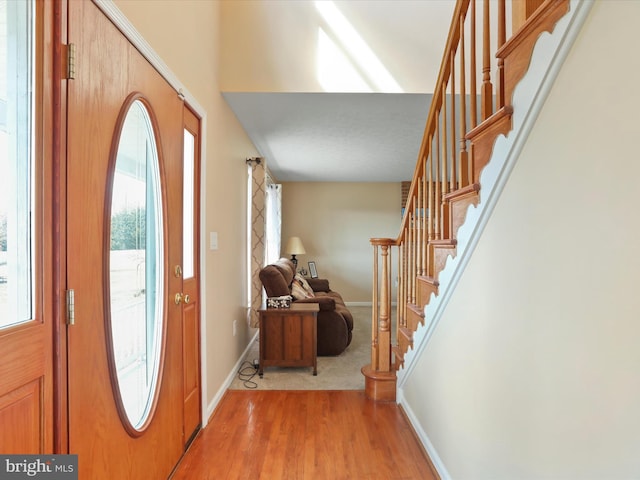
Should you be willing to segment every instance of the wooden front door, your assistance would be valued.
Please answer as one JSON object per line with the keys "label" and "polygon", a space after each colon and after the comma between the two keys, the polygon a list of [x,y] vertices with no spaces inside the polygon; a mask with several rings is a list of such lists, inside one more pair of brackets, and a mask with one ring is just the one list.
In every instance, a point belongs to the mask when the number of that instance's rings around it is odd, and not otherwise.
{"label": "wooden front door", "polygon": [[[172,88],[91,1],[69,2],[68,39],[76,46],[75,79],[68,81],[67,208],[67,285],[74,293],[74,324],[68,327],[68,419],[69,453],[79,454],[79,477],[95,479],[166,479],[183,453],[184,437],[183,327],[182,222],[183,103]],[[141,393],[134,389],[137,381],[149,385]],[[136,320],[140,315],[147,320],[141,324]]]}

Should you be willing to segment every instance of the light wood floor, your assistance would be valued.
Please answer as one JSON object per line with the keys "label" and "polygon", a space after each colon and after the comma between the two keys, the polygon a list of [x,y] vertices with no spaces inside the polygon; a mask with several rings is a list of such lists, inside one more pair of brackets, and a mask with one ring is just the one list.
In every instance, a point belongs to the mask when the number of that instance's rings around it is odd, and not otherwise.
{"label": "light wood floor", "polygon": [[199,433],[173,475],[172,480],[243,479],[339,480],[343,479],[366,480],[429,480],[438,478],[431,468],[430,463],[404,415],[395,403],[375,403],[367,399],[362,391],[252,391],[228,390],[206,428]]}

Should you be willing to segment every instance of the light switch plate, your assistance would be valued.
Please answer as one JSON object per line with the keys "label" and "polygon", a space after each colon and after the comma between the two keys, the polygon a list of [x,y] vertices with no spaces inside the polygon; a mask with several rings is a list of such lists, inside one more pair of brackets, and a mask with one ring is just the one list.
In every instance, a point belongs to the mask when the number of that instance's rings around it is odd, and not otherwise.
{"label": "light switch plate", "polygon": [[217,250],[218,248],[218,233],[216,232],[210,232],[210,250]]}

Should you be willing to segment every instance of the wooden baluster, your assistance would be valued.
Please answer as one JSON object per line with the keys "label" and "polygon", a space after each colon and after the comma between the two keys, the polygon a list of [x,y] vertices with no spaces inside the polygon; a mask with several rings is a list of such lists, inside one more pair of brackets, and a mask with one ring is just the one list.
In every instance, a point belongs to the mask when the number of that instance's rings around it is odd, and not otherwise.
{"label": "wooden baluster", "polygon": [[412,233],[409,229],[408,233],[407,256],[407,286],[405,298],[403,300],[405,304],[405,311],[407,311],[407,306],[411,300],[411,295],[413,276],[412,277],[413,265],[413,255],[412,236],[411,238]]}
{"label": "wooden baluster", "polygon": [[409,232],[407,229],[407,242],[405,246],[405,265],[406,269],[405,278],[405,287],[404,294],[402,300],[404,311],[405,319],[407,316],[407,305],[409,296],[410,280],[410,249]]}
{"label": "wooden baluster", "polygon": [[410,198],[406,205],[408,218],[404,229],[403,235],[404,239],[405,261],[405,286],[404,295],[401,300],[404,303],[408,302],[410,289],[410,273],[411,251],[411,203]]}
{"label": "wooden baluster", "polygon": [[470,176],[469,171],[468,156],[465,137],[467,132],[466,127],[466,119],[467,115],[466,104],[466,73],[465,50],[465,19],[461,16],[459,25],[460,31],[460,91],[460,113],[460,154],[459,183],[460,187],[464,187],[468,185]]}
{"label": "wooden baluster", "polygon": [[414,253],[413,258],[413,269],[411,285],[411,303],[416,303],[416,286],[417,282],[416,278],[418,275],[418,265],[420,265],[420,227],[421,223],[420,214],[420,198],[421,188],[418,182],[418,190],[416,198],[415,228],[413,234],[413,249]]}
{"label": "wooden baluster", "polygon": [[420,275],[426,275],[426,245],[428,241],[429,222],[428,213],[428,194],[429,188],[427,167],[430,163],[429,157],[425,157],[425,166],[423,178],[423,187],[422,191],[423,195],[423,209],[422,213],[423,219],[423,231],[421,249],[421,254],[422,262],[420,268]]}
{"label": "wooden baluster", "polygon": [[[406,325],[406,317],[404,309],[404,293],[406,286],[406,255],[404,250],[405,242],[404,240],[398,247],[399,255],[399,267],[398,274],[399,282],[397,294],[397,307],[398,315],[397,328]],[[396,331],[396,342],[398,338]]]}
{"label": "wooden baluster", "polygon": [[[399,256],[401,256],[402,266],[402,289],[397,292],[397,302],[401,308],[401,313],[403,321],[401,325],[406,327],[407,321],[407,313],[405,308],[406,298],[407,282],[408,278],[407,271],[407,252],[406,235],[405,240],[403,244],[399,247]],[[400,337],[396,337],[397,344],[399,344],[398,339]]]}
{"label": "wooden baluster", "polygon": [[[442,129],[443,133],[442,150],[442,160],[441,158],[442,166],[442,176],[440,180],[442,185],[441,188],[441,195],[444,196],[448,191],[448,156],[447,147],[448,141],[447,120],[448,122],[446,103],[446,82],[442,87],[443,109],[443,122]],[[439,202],[442,202],[442,198],[438,198]]]}
{"label": "wooden baluster", "polygon": [[418,182],[417,189],[417,221],[416,244],[416,265],[415,270],[416,276],[420,275],[421,264],[422,260],[422,251],[421,244],[423,236],[422,232],[424,219],[422,214],[423,206],[423,188],[424,164],[422,164],[421,171],[422,171],[417,181]]}
{"label": "wooden baluster", "polygon": [[378,370],[378,351],[377,347],[378,343],[378,335],[379,301],[380,301],[379,294],[379,284],[378,280],[379,272],[379,266],[378,262],[379,250],[378,245],[374,243],[373,248],[374,255],[373,260],[373,284],[372,291],[373,295],[372,314],[371,352],[371,367],[373,371]]}
{"label": "wooden baluster", "polygon": [[[402,275],[400,276],[402,287],[401,289],[398,289],[398,303],[402,308],[402,327],[406,326],[407,322],[406,300],[407,296],[407,282],[408,278],[407,271],[407,256],[406,229],[403,236],[404,240],[400,248],[400,254],[402,257]],[[396,341],[397,339],[400,337],[396,337]]]}
{"label": "wooden baluster", "polygon": [[[438,111],[436,123],[436,175],[435,180],[434,211],[435,239],[441,239],[441,214],[439,200],[440,202],[441,190],[441,159],[440,136],[441,136],[440,129],[440,116]],[[433,275],[432,271],[429,275]]]}
{"label": "wooden baluster", "polygon": [[[506,10],[505,0],[499,0],[498,5],[498,32],[497,47],[496,51],[500,49],[506,42],[506,29],[505,8]],[[497,110],[505,106],[505,89],[504,62],[504,58],[498,58],[497,99],[497,105],[496,110]]]}
{"label": "wooden baluster", "polygon": [[395,339],[396,339],[395,346],[399,345],[399,330],[401,326],[406,326],[407,323],[403,314],[401,296],[403,280],[403,264],[402,243],[398,247],[398,271],[397,275],[399,280],[396,295],[397,295],[396,308],[396,328]]}
{"label": "wooden baluster", "polygon": [[[428,242],[429,229],[428,206],[428,193],[430,188],[427,173],[427,166],[429,166],[429,176],[430,174],[430,151],[429,156],[425,158],[425,162],[423,180],[423,237],[421,246],[422,256],[422,262],[420,271],[420,275],[425,275],[427,266],[426,265],[427,251],[426,246]],[[429,146],[432,138],[429,135]]]}
{"label": "wooden baluster", "polygon": [[422,187],[423,189],[422,176],[418,180],[417,204],[417,208],[416,235],[416,275],[420,275],[420,267],[422,260],[422,251],[421,247],[422,237],[422,229],[423,217],[421,213],[423,208],[422,199]]}
{"label": "wooden baluster", "polygon": [[411,297],[413,278],[413,251],[412,233],[411,229],[408,233],[407,257],[407,288],[405,293],[405,297],[403,300],[405,304],[405,310],[408,311],[407,306],[411,301]]}
{"label": "wooden baluster", "polygon": [[442,87],[443,107],[442,130],[442,136],[441,179],[440,177],[441,191],[438,200],[437,208],[440,212],[440,229],[441,239],[444,239],[447,234],[444,204],[444,196],[449,192],[449,172],[448,168],[449,164],[448,145],[448,123],[446,95],[446,83],[444,83]]}
{"label": "wooden baluster", "polygon": [[406,279],[404,295],[402,299],[403,304],[405,312],[405,318],[408,314],[407,309],[407,305],[409,301],[410,296],[411,274],[411,251],[410,236],[410,232],[411,231],[407,230],[407,242],[405,248],[405,252],[406,256],[405,260],[406,272]]}
{"label": "wooden baluster", "polygon": [[450,182],[449,191],[451,192],[457,189],[456,181],[457,179],[457,156],[456,152],[457,148],[456,133],[456,88],[455,65],[455,50],[450,51],[450,59],[451,99],[451,116],[450,120],[451,130],[451,167],[449,175],[449,184]]}
{"label": "wooden baluster", "polygon": [[391,257],[389,247],[396,243],[393,239],[370,239],[374,248],[373,293],[374,302],[372,310],[372,338],[371,370],[382,372],[389,372],[391,363],[391,343],[390,327],[391,297],[391,270],[389,264]]}
{"label": "wooden baluster", "polygon": [[410,303],[414,303],[414,289],[415,275],[416,253],[416,241],[415,243],[416,231],[415,224],[416,220],[416,216],[415,211],[416,207],[414,197],[411,204],[412,208],[411,212],[410,233],[410,252],[409,275],[409,282],[408,286],[409,288],[407,301]]}
{"label": "wooden baluster", "polygon": [[471,58],[470,67],[470,73],[471,77],[470,82],[471,116],[471,130],[477,126],[477,68],[476,61],[477,57],[476,38],[476,0],[472,0],[471,4],[470,25],[470,54]]}
{"label": "wooden baluster", "polygon": [[[390,242],[388,249],[388,254],[386,276],[385,282],[387,286],[386,304],[387,320],[387,324],[386,333],[387,337],[386,342],[387,353],[385,355],[388,367],[386,371],[391,371],[392,350],[391,349],[392,343],[391,334],[392,318],[391,320],[392,304],[392,251],[391,247],[392,245]],[[405,328],[406,326],[406,319],[405,321]]]}
{"label": "wooden baluster", "polygon": [[[434,213],[434,207],[433,202],[435,191],[434,179],[433,172],[433,154],[429,157],[428,188],[428,219],[429,217],[428,226],[428,234],[427,238],[429,242],[434,239],[434,225],[433,221]],[[429,143],[432,144],[433,140],[432,138]]]}
{"label": "wooden baluster", "polygon": [[389,320],[390,306],[390,280],[389,257],[389,243],[381,245],[382,272],[381,270],[380,305],[378,344],[378,370],[382,372],[390,372],[391,347],[390,324]]}
{"label": "wooden baluster", "polygon": [[483,71],[482,99],[481,111],[482,119],[485,120],[492,115],[493,95],[493,87],[491,83],[491,76],[490,72],[491,68],[490,26],[490,9],[489,0],[484,0],[483,36]]}
{"label": "wooden baluster", "polygon": [[430,153],[428,160],[427,184],[426,188],[427,192],[426,191],[427,197],[425,207],[427,208],[426,221],[427,220],[425,241],[423,247],[425,261],[424,266],[423,275],[429,275],[429,271],[431,259],[429,257],[429,244],[433,239],[434,232],[433,217],[433,208],[432,199],[434,187],[433,180],[433,137],[429,137]]}

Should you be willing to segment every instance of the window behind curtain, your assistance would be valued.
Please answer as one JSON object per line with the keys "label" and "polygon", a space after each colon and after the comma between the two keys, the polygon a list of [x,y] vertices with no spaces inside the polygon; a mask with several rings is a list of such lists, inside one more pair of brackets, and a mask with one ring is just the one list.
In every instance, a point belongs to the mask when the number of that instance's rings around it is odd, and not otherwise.
{"label": "window behind curtain", "polygon": [[265,220],[266,224],[265,229],[266,244],[265,265],[276,261],[280,257],[281,243],[281,200],[282,186],[274,183],[268,185],[266,192],[266,211]]}

